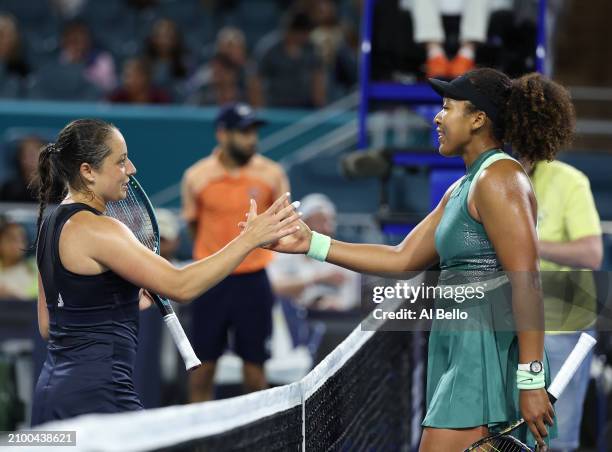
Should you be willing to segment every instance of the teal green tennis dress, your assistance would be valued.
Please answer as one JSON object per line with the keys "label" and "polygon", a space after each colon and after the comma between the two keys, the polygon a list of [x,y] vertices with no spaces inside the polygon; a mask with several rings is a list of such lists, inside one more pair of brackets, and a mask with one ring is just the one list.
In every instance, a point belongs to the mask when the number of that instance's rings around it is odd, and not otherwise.
{"label": "teal green tennis dress", "polygon": [[[429,342],[427,382],[427,412],[422,425],[427,427],[459,429],[486,425],[493,432],[521,418],[516,385],[516,372],[518,361],[518,345],[513,321],[510,285],[483,226],[469,214],[467,202],[472,184],[484,169],[497,160],[512,158],[500,150],[489,150],[480,155],[452,191],[435,234],[435,245],[440,258],[441,272],[438,285],[444,287],[480,287],[482,297],[464,301],[458,306],[456,299],[436,299],[436,308],[451,310],[455,307],[468,314],[468,319],[448,320],[434,320]],[[533,438],[527,437],[525,428],[515,436],[533,445]],[[548,366],[545,358],[547,385],[549,385]]]}

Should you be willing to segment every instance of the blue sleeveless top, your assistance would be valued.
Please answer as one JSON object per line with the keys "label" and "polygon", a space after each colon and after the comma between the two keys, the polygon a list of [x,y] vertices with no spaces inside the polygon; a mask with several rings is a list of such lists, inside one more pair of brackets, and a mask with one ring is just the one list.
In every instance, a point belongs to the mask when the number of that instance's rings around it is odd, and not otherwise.
{"label": "blue sleeveless top", "polygon": [[139,288],[110,271],[95,275],[82,275],[73,273],[64,267],[59,257],[59,238],[63,226],[72,215],[84,210],[100,215],[99,211],[85,204],[61,204],[43,221],[37,247],[37,261],[44,289],[49,317],[49,331],[48,354],[36,387],[33,404],[32,425],[88,413],[107,413],[143,409],[135,390],[132,379],[137,343],[139,320]]}

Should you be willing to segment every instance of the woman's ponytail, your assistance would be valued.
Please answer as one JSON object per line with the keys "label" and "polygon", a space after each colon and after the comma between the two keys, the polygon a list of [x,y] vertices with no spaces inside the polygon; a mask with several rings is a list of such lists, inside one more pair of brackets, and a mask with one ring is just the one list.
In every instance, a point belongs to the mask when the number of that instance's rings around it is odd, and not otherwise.
{"label": "woman's ponytail", "polygon": [[37,178],[33,181],[33,185],[38,187],[38,196],[39,208],[37,222],[37,234],[35,244],[37,243],[45,209],[49,203],[56,202],[62,199],[65,194],[66,188],[66,182],[57,163],[60,152],[55,143],[49,143],[42,148],[39,157]]}

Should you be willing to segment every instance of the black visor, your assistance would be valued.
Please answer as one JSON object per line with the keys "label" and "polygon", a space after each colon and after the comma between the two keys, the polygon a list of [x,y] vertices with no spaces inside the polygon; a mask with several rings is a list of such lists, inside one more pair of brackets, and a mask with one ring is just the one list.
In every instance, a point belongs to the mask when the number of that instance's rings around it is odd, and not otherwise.
{"label": "black visor", "polygon": [[472,84],[465,74],[449,82],[437,79],[429,79],[429,83],[436,92],[443,97],[458,100],[470,101],[476,108],[485,112],[492,122],[496,123],[499,115],[497,107]]}

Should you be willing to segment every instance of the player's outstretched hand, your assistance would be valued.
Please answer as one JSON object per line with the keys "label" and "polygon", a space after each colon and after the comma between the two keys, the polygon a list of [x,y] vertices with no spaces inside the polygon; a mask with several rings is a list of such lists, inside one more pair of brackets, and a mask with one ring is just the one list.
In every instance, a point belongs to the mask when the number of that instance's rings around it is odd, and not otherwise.
{"label": "player's outstretched hand", "polygon": [[295,209],[296,206],[288,202],[289,193],[285,193],[274,202],[266,211],[261,214],[257,215],[257,205],[255,200],[251,199],[246,223],[241,223],[242,235],[255,247],[265,246],[276,242],[285,237],[298,231],[301,223],[299,219],[300,215]]}
{"label": "player's outstretched hand", "polygon": [[[312,232],[308,226],[300,219],[301,214],[299,214],[297,219],[292,223],[298,227],[288,234],[276,240],[271,241],[261,246],[271,250],[284,253],[295,254],[306,253],[309,249]],[[273,211],[278,215],[288,209],[294,210],[299,207],[299,201],[292,203],[289,202],[289,195],[288,193],[279,198],[275,202],[266,212]],[[242,222],[239,225],[241,231],[246,232],[249,220]],[[257,213],[251,207],[251,211],[247,214],[248,218],[252,220]]]}

